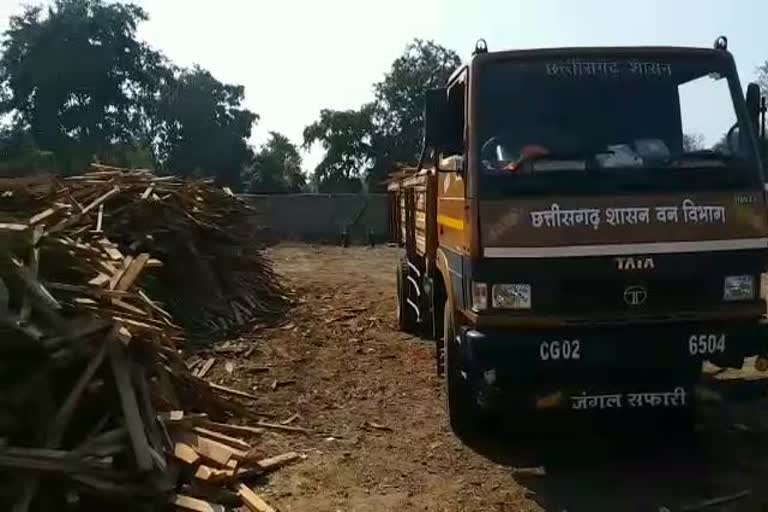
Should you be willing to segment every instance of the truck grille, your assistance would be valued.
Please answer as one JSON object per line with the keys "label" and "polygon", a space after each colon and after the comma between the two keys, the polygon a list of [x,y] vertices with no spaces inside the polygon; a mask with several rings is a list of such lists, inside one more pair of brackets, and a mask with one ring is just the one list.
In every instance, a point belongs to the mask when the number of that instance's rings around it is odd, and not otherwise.
{"label": "truck grille", "polygon": [[[536,307],[541,310],[564,313],[582,314],[635,312],[640,313],[658,313],[676,311],[693,311],[703,309],[709,309],[722,302],[722,281],[710,275],[705,277],[696,277],[652,279],[619,279],[607,280],[567,279],[550,288],[551,294],[543,293]],[[632,300],[625,300],[625,292],[632,287],[634,292],[640,292],[639,287],[646,293],[644,299],[633,301],[642,303],[634,305],[629,304]],[[636,299],[642,298],[643,293],[637,293]],[[554,298],[550,303],[547,296]]]}

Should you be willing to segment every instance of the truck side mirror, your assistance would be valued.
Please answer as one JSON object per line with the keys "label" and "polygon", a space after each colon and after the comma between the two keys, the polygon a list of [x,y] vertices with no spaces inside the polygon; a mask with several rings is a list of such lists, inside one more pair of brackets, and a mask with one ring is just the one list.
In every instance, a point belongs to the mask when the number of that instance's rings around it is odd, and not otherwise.
{"label": "truck side mirror", "polygon": [[746,104],[749,117],[750,126],[758,140],[760,136],[759,130],[761,109],[761,92],[759,86],[755,83],[749,83],[746,93]]}
{"label": "truck side mirror", "polygon": [[455,139],[457,131],[453,125],[454,121],[451,112],[446,88],[439,88],[427,90],[425,96],[424,127],[424,142],[426,147],[432,148],[439,152],[445,150],[449,150],[457,146],[457,142]]}

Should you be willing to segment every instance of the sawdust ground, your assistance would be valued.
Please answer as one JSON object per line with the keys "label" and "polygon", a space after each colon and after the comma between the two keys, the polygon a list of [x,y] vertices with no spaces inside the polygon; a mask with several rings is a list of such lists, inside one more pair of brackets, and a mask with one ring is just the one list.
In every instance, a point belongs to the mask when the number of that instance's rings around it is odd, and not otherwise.
{"label": "sawdust ground", "polygon": [[[504,427],[480,440],[459,440],[449,431],[443,407],[442,388],[434,373],[433,343],[399,333],[395,328],[394,306],[396,249],[384,247],[369,249],[292,244],[276,246],[269,251],[277,269],[293,290],[297,302],[288,319],[280,326],[260,330],[215,348],[217,363],[209,375],[215,381],[264,396],[255,406],[274,415],[275,423],[299,414],[291,424],[313,429],[311,435],[270,432],[259,443],[267,456],[294,449],[306,455],[303,461],[272,474],[261,492],[284,512],[491,511],[531,511],[570,512],[682,510],[682,506],[748,489],[752,495],[716,510],[757,511],[768,501],[768,437],[764,433],[768,424],[762,383],[728,383],[724,392],[750,397],[744,405],[709,410],[692,435],[669,433],[652,420],[640,423],[562,422],[536,436],[517,437]],[[514,468],[544,466],[546,476],[513,476]]]}

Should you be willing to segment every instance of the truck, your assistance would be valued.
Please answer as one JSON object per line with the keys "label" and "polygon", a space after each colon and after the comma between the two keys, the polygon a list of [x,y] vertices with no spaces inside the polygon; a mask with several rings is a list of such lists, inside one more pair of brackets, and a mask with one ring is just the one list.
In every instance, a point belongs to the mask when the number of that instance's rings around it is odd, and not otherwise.
{"label": "truck", "polygon": [[469,433],[494,412],[505,411],[521,417],[549,409],[577,414],[601,410],[684,410],[690,407],[705,361],[722,368],[741,368],[747,359],[760,371],[767,370],[766,304],[761,285],[768,254],[768,218],[765,175],[765,101],[757,84],[749,83],[744,94],[726,38],[720,36],[712,47],[599,47],[532,49],[490,52],[480,40],[470,60],[454,72],[444,87],[425,91],[424,144],[418,165],[393,172],[388,184],[391,234],[401,249],[397,269],[397,318],[399,329],[435,339],[436,370],[444,379],[447,411],[453,431]]}

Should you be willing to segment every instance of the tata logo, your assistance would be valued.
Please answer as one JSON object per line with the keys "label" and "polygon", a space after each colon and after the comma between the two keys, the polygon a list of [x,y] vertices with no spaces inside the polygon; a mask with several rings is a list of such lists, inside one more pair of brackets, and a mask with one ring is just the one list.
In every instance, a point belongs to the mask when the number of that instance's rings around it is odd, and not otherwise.
{"label": "tata logo", "polygon": [[644,287],[640,286],[630,286],[624,290],[623,296],[625,303],[631,306],[639,306],[645,303],[647,299],[647,291]]}
{"label": "tata logo", "polygon": [[654,261],[652,257],[631,257],[619,257],[615,258],[618,270],[622,271],[645,270],[653,270],[655,267]]}

